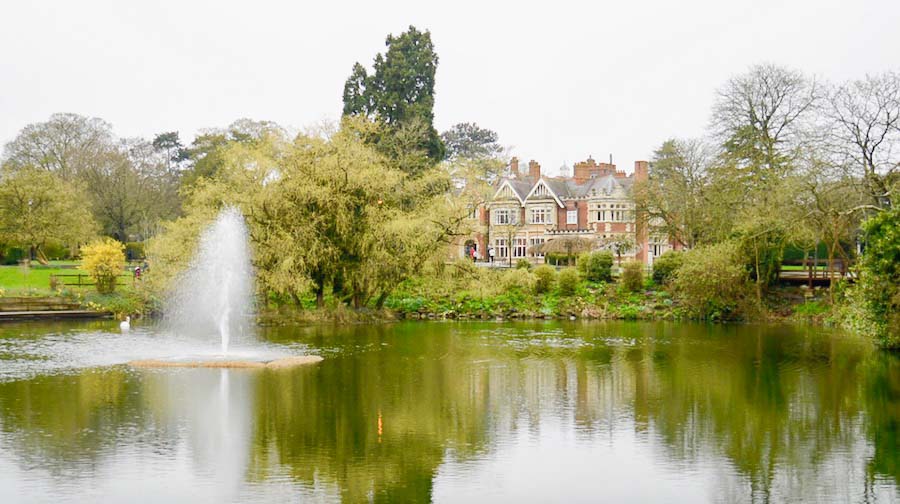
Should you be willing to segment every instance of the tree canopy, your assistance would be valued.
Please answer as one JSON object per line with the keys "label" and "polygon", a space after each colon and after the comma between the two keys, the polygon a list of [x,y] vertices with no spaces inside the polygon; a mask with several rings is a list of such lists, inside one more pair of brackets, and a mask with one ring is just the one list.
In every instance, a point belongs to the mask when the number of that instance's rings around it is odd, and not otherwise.
{"label": "tree canopy", "polygon": [[443,143],[433,125],[435,78],[438,62],[429,31],[420,31],[411,25],[408,30],[397,36],[388,35],[385,42],[387,49],[384,54],[378,53],[374,59],[371,75],[360,63],[355,63],[345,84],[343,94],[343,115],[360,116],[374,120],[382,125],[383,130],[369,139],[377,145],[391,142],[392,137],[409,133],[410,123],[420,123],[413,128],[422,130],[416,137],[416,142],[433,163],[444,159],[445,151]]}

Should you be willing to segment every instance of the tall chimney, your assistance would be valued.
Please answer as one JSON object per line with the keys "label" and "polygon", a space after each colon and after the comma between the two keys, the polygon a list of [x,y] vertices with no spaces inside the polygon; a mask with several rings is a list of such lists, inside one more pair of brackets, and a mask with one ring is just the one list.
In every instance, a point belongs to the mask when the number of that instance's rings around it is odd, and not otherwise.
{"label": "tall chimney", "polygon": [[634,173],[635,181],[644,181],[648,179],[648,161],[635,161],[634,168]]}
{"label": "tall chimney", "polygon": [[529,161],[529,176],[535,180],[539,179],[541,176],[541,168],[539,163],[533,160]]}
{"label": "tall chimney", "polygon": [[512,176],[516,178],[518,178],[520,174],[519,171],[518,165],[518,161],[517,157],[513,157],[510,161],[510,171]]}

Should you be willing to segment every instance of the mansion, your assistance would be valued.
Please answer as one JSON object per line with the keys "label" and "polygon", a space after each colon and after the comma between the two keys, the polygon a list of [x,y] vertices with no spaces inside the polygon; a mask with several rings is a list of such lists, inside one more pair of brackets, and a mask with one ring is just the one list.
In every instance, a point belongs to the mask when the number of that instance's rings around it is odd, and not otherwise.
{"label": "mansion", "polygon": [[520,169],[518,159],[512,158],[507,176],[498,179],[492,199],[472,214],[474,232],[459,243],[458,253],[462,257],[471,257],[473,249],[480,260],[490,260],[492,250],[494,261],[514,263],[520,259],[544,262],[540,246],[553,240],[564,238],[580,238],[591,241],[593,250],[610,250],[624,260],[637,260],[649,265],[653,259],[672,247],[666,238],[651,236],[646,223],[636,215],[632,191],[635,182],[648,179],[648,165],[647,161],[636,161],[632,175],[618,170],[614,164],[598,163],[590,158],[574,165],[574,173],[569,177],[565,166],[560,177],[549,177],[542,174],[540,163],[529,161],[526,171]]}

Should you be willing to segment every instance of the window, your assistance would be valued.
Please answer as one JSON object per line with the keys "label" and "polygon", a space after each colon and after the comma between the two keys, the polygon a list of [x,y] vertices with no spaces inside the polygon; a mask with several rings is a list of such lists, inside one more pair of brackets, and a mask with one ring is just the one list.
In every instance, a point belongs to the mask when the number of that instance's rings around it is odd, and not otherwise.
{"label": "window", "polygon": [[577,214],[577,210],[569,210],[568,212],[567,210],[566,223],[569,224],[577,224],[578,222]]}
{"label": "window", "polygon": [[513,251],[513,257],[520,258],[526,257],[527,253],[527,242],[525,238],[515,238],[515,247]]}
{"label": "window", "polygon": [[531,218],[530,223],[535,224],[550,224],[550,211],[546,208],[532,208],[531,211]]}
{"label": "window", "polygon": [[657,257],[661,255],[662,247],[662,245],[658,244],[652,244],[651,247],[652,257]]}
{"label": "window", "polygon": [[[530,246],[533,247],[537,247],[535,246],[541,245],[545,242],[545,238],[530,238]],[[538,253],[531,254],[535,257],[543,257],[543,255]]]}
{"label": "window", "polygon": [[505,238],[499,238],[495,240],[496,257],[501,258],[506,258],[508,254],[507,241]]}
{"label": "window", "polygon": [[468,216],[469,219],[477,219],[478,209],[479,208],[475,207],[471,209]]}
{"label": "window", "polygon": [[494,223],[500,225],[507,225],[511,223],[510,215],[510,211],[507,209],[498,209],[494,211]]}

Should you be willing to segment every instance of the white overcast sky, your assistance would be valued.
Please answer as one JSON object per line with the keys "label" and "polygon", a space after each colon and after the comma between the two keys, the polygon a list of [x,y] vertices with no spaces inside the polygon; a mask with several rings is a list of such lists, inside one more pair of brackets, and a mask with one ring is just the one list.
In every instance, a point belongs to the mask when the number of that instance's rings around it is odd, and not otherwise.
{"label": "white overcast sky", "polygon": [[456,0],[443,2],[240,1],[2,0],[0,12],[0,144],[9,141],[28,123],[46,120],[53,112],[73,112],[110,121],[119,136],[147,136],[176,129],[187,144],[199,128],[224,126],[242,116],[299,128],[340,117],[342,85],[355,61],[370,65],[388,33],[399,34],[411,24],[431,31],[439,59],[435,119],[439,132],[458,122],[474,122],[499,132],[501,142],[522,159],[537,159],[548,173],[589,156],[605,161],[611,153],[618,167],[630,170],[635,159],[646,159],[665,138],[698,136],[705,130],[715,90],[729,77],[761,61],[787,65],[828,80],[845,80],[900,67],[900,0],[593,1],[501,2]]}

